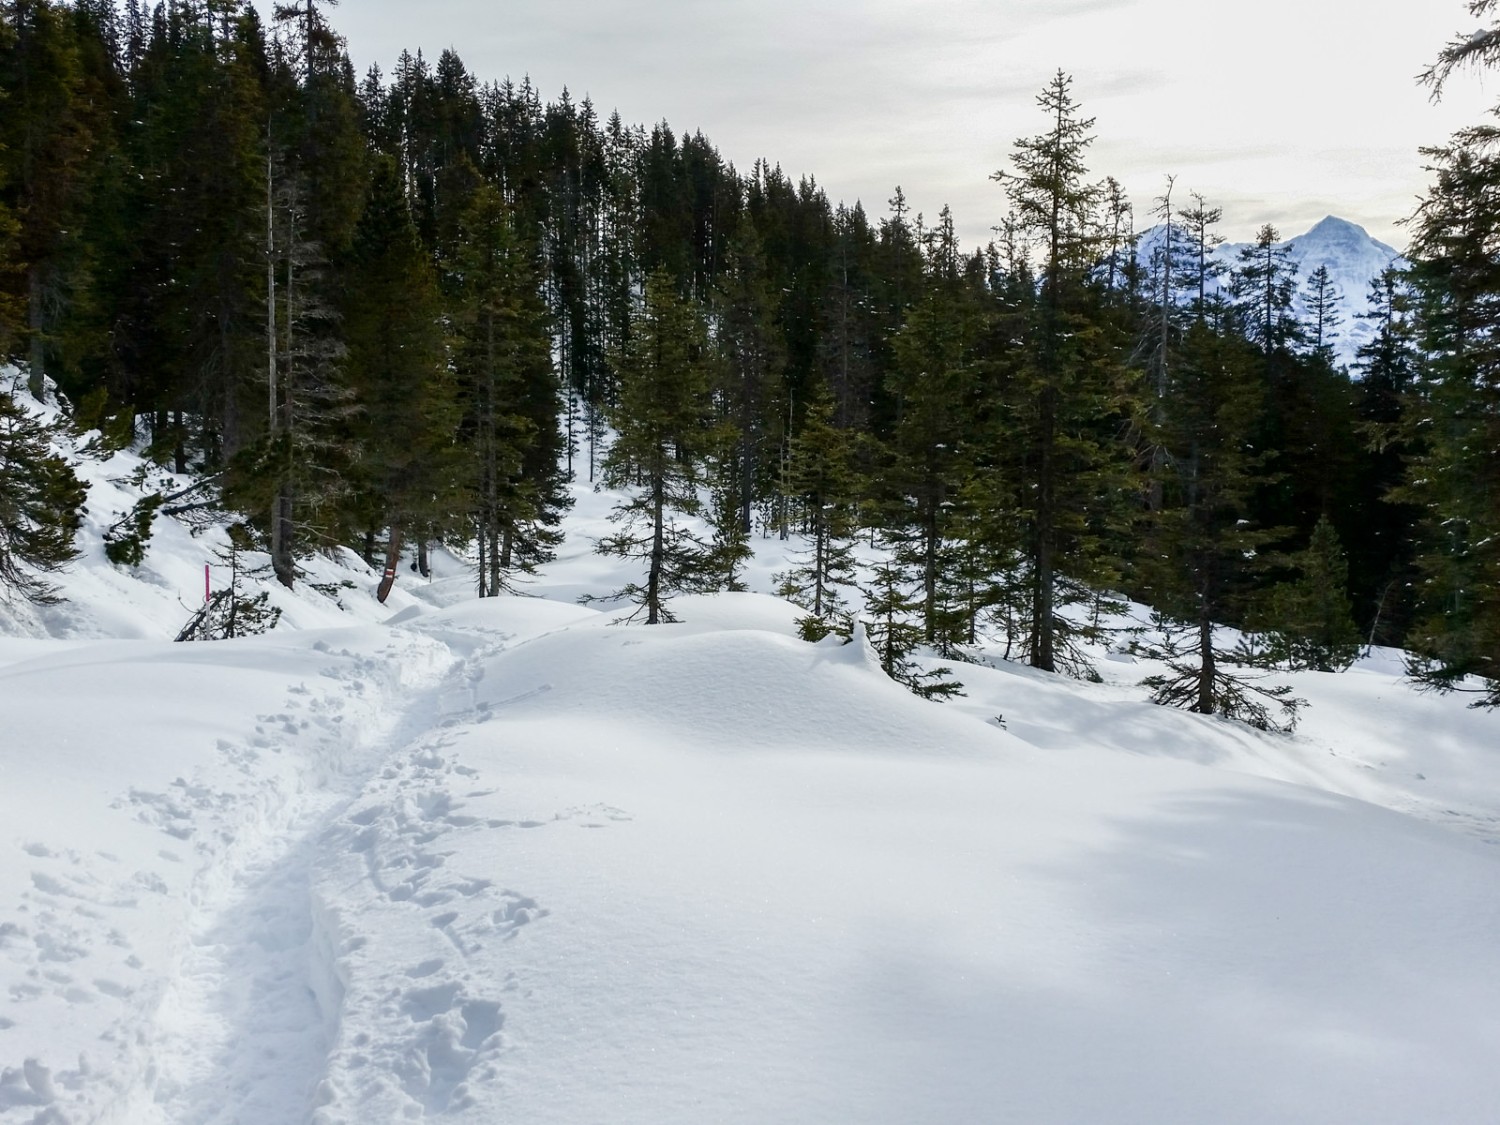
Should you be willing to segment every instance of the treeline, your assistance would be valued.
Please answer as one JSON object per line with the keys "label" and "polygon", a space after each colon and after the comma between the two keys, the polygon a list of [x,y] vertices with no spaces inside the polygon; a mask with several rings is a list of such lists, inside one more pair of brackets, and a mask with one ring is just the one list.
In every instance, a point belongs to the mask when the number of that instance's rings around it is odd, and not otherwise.
{"label": "treeline", "polygon": [[[1144,599],[1177,624],[1158,697],[1209,712],[1267,713],[1226,666],[1247,660],[1335,668],[1364,640],[1416,648],[1430,683],[1497,675],[1495,389],[1487,365],[1495,293],[1479,211],[1495,178],[1485,136],[1431,154],[1440,176],[1414,227],[1414,271],[1374,284],[1375,333],[1352,378],[1332,361],[1336,316],[1326,273],[1299,280],[1268,227],[1229,278],[1215,275],[1218,211],[1197,197],[1156,200],[1154,252],[1137,253],[1133,213],[1118,184],[1088,172],[1090,129],[1061,73],[1040,96],[1042,130],[1015,143],[995,196],[1009,207],[991,246],[965,251],[946,208],[932,222],[911,212],[899,188],[877,219],[762,161],[740,172],[703,136],[629,125],[565,94],[547,104],[529,83],[481,84],[453,51],[357,77],[322,1],[276,4],[268,26],[242,1],[8,0],[0,25],[0,339],[38,389],[51,376],[84,426],[148,438],[163,463],[217,479],[290,585],[302,553],[344,543],[393,569],[403,547],[448,542],[469,551],[484,596],[550,555],[571,477],[634,487],[606,549],[640,560],[644,578],[623,592],[659,621],[673,589],[734,588],[751,534],[799,537],[807,554],[784,578],[784,593],[808,607],[808,634],[844,627],[857,600],[889,669],[917,681],[903,655],[920,642],[956,658],[998,626],[1016,657],[1048,670],[1082,668],[1078,641],[1104,623],[1108,589]],[[853,591],[852,544],[865,536],[889,548],[874,587]],[[1213,622],[1251,630],[1259,651],[1216,651]],[[707,517],[711,543],[692,535],[683,513]]]}

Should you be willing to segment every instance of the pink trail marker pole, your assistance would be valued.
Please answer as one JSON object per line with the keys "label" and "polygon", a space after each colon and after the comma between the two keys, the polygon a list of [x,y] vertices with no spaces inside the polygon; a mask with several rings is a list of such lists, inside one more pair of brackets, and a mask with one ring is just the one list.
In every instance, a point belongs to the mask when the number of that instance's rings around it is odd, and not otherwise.
{"label": "pink trail marker pole", "polygon": [[205,564],[204,573],[204,582],[205,604],[211,602],[211,587],[210,582],[211,564]]}

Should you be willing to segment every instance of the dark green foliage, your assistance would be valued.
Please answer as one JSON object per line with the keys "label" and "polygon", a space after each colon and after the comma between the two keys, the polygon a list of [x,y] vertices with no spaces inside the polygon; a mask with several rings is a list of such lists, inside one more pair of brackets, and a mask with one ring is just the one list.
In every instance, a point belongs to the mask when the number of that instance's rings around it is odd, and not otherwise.
{"label": "dark green foliage", "polygon": [[1037,100],[1048,119],[1047,132],[1015,142],[1012,159],[1017,171],[995,175],[1007,188],[1018,234],[1031,240],[1040,258],[1034,300],[1024,294],[1007,316],[1024,347],[1007,357],[1006,385],[1001,392],[1006,421],[999,439],[1006,480],[1012,483],[1030,604],[1025,656],[1034,667],[1056,672],[1072,620],[1065,611],[1078,582],[1107,581],[1113,572],[1114,535],[1128,493],[1133,451],[1120,439],[1139,412],[1140,378],[1125,365],[1124,339],[1105,309],[1107,293],[1097,270],[1103,235],[1096,214],[1102,191],[1084,179],[1092,119],[1081,118],[1071,94],[1071,79],[1059,72]]}
{"label": "dark green foliage", "polygon": [[1216,625],[1238,619],[1262,569],[1261,550],[1278,536],[1275,531],[1254,526],[1249,519],[1253,490],[1266,479],[1266,456],[1250,443],[1265,404],[1265,389],[1258,376],[1259,360],[1250,341],[1216,331],[1204,317],[1189,325],[1161,414],[1157,440],[1166,453],[1159,481],[1164,503],[1149,516],[1146,536],[1152,550],[1137,566],[1144,598],[1169,622],[1182,623],[1185,635],[1174,625],[1162,655],[1173,675],[1147,681],[1156,702],[1266,725],[1268,720],[1259,708],[1267,692],[1250,688],[1244,676],[1225,666],[1234,657],[1216,644]]}
{"label": "dark green foliage", "polygon": [[825,633],[835,627],[846,627],[848,593],[854,582],[853,536],[856,530],[854,503],[858,493],[851,436],[833,423],[834,403],[826,391],[819,387],[799,429],[790,442],[786,480],[794,510],[794,520],[805,545],[791,569],[778,577],[778,593],[808,612],[802,620],[804,635]]}
{"label": "dark green foliage", "polygon": [[1255,242],[1240,251],[1238,267],[1231,276],[1231,290],[1246,337],[1259,346],[1266,356],[1288,351],[1302,339],[1303,331],[1293,312],[1296,270],[1288,249],[1279,243],[1279,234],[1274,226],[1266,224],[1258,232]]}
{"label": "dark green foliage", "polygon": [[613,487],[638,487],[634,496],[617,506],[611,517],[620,530],[598,542],[599,552],[646,563],[646,576],[612,595],[634,603],[649,625],[674,620],[666,606],[674,593],[701,590],[710,585],[707,548],[678,518],[700,512],[698,487],[701,482],[711,382],[707,336],[698,311],[677,293],[671,276],[659,267],[648,280],[635,336],[614,358],[620,398],[609,416],[618,434],[604,462],[604,481]]}
{"label": "dark green foliage", "polygon": [[354,238],[352,282],[345,297],[342,327],[347,349],[344,368],[357,412],[349,421],[357,433],[358,457],[349,471],[350,506],[364,517],[360,529],[389,528],[389,544],[408,539],[442,539],[457,530],[463,506],[460,491],[459,407],[453,378],[449,369],[440,298],[432,263],[421,247],[402,192],[394,160],[377,159],[368,199]]}
{"label": "dark green foliage", "polygon": [[[1500,130],[1487,125],[1459,132],[1447,146],[1424,150],[1436,179],[1416,216],[1411,280],[1416,292],[1424,349],[1429,357],[1403,421],[1409,476],[1397,497],[1421,511],[1417,617],[1408,643],[1417,655],[1411,670],[1417,682],[1432,689],[1477,691],[1484,706],[1500,706],[1500,455],[1500,267],[1491,251],[1500,232],[1500,212],[1494,188],[1500,180]],[[1480,688],[1463,683],[1471,675],[1483,678]]]}
{"label": "dark green foliage", "polygon": [[106,530],[103,537],[106,557],[115,565],[139,566],[142,561],[151,536],[154,517],[165,501],[161,493],[153,493],[144,497],[133,506],[130,512],[124,515]]}
{"label": "dark green foliage", "polygon": [[82,520],[87,492],[66,461],[51,450],[47,428],[8,393],[0,389],[0,597],[12,590],[36,604],[48,604],[58,601],[55,588],[41,576],[61,570],[79,554],[74,542]]}
{"label": "dark green foliage", "polygon": [[513,572],[528,572],[548,558],[557,538],[554,529],[565,502],[558,466],[557,389],[550,348],[547,313],[540,296],[533,254],[520,242],[514,229],[516,218],[498,190],[487,184],[477,187],[461,214],[447,265],[450,306],[455,311],[453,358],[464,408],[463,437],[469,512],[476,536],[479,596],[496,596],[510,585]]}
{"label": "dark green foliage", "polygon": [[[226,499],[269,544],[277,578],[291,584],[306,552],[354,542],[368,554],[442,539],[478,558],[480,594],[499,593],[553,553],[573,478],[597,479],[610,419],[621,431],[604,479],[639,491],[604,546],[641,561],[647,577],[625,591],[660,620],[670,589],[736,588],[755,532],[806,537],[784,589],[808,605],[805,632],[845,628],[855,526],[881,530],[908,574],[920,640],[952,658],[1002,632],[1007,657],[1087,675],[1087,646],[1108,632],[1107,590],[1123,588],[1191,624],[1199,654],[1192,705],[1216,714],[1242,697],[1211,643],[1213,623],[1248,628],[1256,605],[1306,631],[1305,584],[1284,562],[1327,515],[1348,554],[1348,589],[1362,636],[1420,648],[1422,681],[1442,687],[1496,674],[1495,343],[1495,129],[1469,130],[1429,154],[1437,181],[1416,226],[1414,281],[1381,280],[1376,340],[1360,355],[1358,383],[1333,370],[1327,277],[1311,277],[1312,325],[1291,316],[1296,280],[1268,227],[1236,271],[1233,303],[1213,291],[1214,208],[1169,186],[1155,213],[1173,226],[1171,253],[1142,269],[1131,252],[1133,214],[1119,182],[1089,179],[1091,129],[1061,72],[1040,96],[1046,127],[1016,142],[1003,182],[1012,206],[992,247],[966,254],[947,209],[926,223],[898,187],[878,222],[764,160],[742,175],[701,134],[629,125],[563,93],[548,103],[529,81],[481,83],[450,49],[433,61],[410,55],[357,84],[325,0],[285,0],[262,17],[236,0],[146,6],[30,0],[0,7],[0,356],[22,360],[36,387],[51,377],[89,423],[112,419],[115,436],[148,435],[153,459],[225,479]],[[121,522],[111,554],[137,558],[148,525],[139,509]],[[1447,52],[1432,76],[1487,57],[1494,37]]]}
{"label": "dark green foliage", "polygon": [[79,33],[80,25],[65,6],[50,0],[29,0],[4,6],[0,40],[0,207],[13,225],[15,258],[0,278],[9,308],[24,307],[24,340],[30,392],[40,398],[51,362],[74,343],[70,318],[76,312],[88,277],[88,248],[80,236],[93,182],[108,146],[100,141],[109,99],[87,68]]}
{"label": "dark green foliage", "polygon": [[865,626],[867,636],[886,674],[924,698],[941,699],[964,694],[962,684],[946,678],[951,671],[947,666],[924,671],[911,657],[922,641],[923,627],[913,619],[919,614],[920,604],[911,594],[915,584],[909,570],[902,565],[896,552],[876,564],[865,588],[865,610],[859,617]]}
{"label": "dark green foliage", "polygon": [[1263,595],[1263,607],[1257,623],[1266,633],[1263,659],[1273,666],[1329,672],[1346,670],[1360,652],[1360,638],[1354,623],[1348,591],[1348,564],[1336,530],[1326,518],[1318,522],[1308,547],[1287,560],[1299,577],[1273,587]]}

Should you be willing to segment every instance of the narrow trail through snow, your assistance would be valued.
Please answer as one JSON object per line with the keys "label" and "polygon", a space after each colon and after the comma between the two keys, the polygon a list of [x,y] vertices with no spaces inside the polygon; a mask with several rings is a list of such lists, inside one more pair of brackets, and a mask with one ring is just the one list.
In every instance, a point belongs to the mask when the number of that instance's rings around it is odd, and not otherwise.
{"label": "narrow trail through snow", "polygon": [[[264,818],[244,828],[249,838],[226,847],[226,855],[206,877],[188,951],[160,1006],[148,1063],[137,1086],[108,1120],[167,1125],[231,1125],[249,1122],[304,1122],[313,1114],[339,1027],[344,989],[335,966],[340,952],[313,887],[325,834],[373,778],[407,756],[464,697],[474,664],[505,646],[509,638],[498,633],[455,646],[399,627],[381,659],[439,670],[418,673],[416,682],[389,688],[401,678],[359,661],[354,676],[330,666],[331,685],[311,698],[290,698],[287,711],[340,711],[359,696],[378,713],[369,727],[348,723],[318,757],[319,767],[301,790],[268,795]],[[447,660],[434,663],[429,649],[437,644],[447,651]],[[290,730],[298,725],[294,718],[267,716]]]}

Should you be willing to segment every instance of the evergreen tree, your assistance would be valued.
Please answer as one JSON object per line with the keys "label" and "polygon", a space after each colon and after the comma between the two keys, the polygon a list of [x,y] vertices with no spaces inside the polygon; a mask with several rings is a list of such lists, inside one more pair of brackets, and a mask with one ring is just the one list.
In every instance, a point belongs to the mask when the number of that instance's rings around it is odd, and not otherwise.
{"label": "evergreen tree", "polygon": [[[1266,405],[1251,346],[1236,334],[1217,331],[1201,316],[1188,328],[1163,421],[1163,439],[1167,452],[1164,508],[1154,516],[1153,551],[1140,562],[1146,597],[1167,622],[1180,622],[1186,628],[1168,627],[1161,657],[1168,663],[1168,673],[1146,679],[1156,703],[1243,720],[1263,729],[1295,722],[1295,704],[1283,689],[1262,687],[1229,666],[1233,656],[1216,641],[1216,626],[1240,617],[1261,567],[1259,552],[1277,537],[1277,530],[1252,527],[1249,517],[1252,495],[1266,472],[1266,456],[1247,441]],[[1272,708],[1279,707],[1284,718],[1278,722]]]}
{"label": "evergreen tree", "polygon": [[919,603],[912,595],[916,579],[902,561],[898,543],[887,540],[885,557],[874,566],[869,582],[864,588],[865,607],[860,619],[865,623],[866,634],[886,674],[924,698],[941,699],[964,694],[962,684],[945,678],[951,670],[945,667],[925,671],[911,657],[921,642],[923,627],[913,619],[920,613]]}
{"label": "evergreen tree", "polygon": [[417,237],[394,159],[385,157],[375,160],[369,198],[356,231],[351,286],[345,300],[343,328],[347,344],[346,370],[358,412],[352,420],[360,457],[351,470],[352,504],[365,528],[388,528],[384,576],[377,596],[383,602],[391,589],[404,538],[440,539],[456,529],[460,511],[457,440],[458,402],[447,360],[440,299],[433,268]]}
{"label": "evergreen tree", "polygon": [[1075,584],[1108,573],[1108,529],[1123,495],[1130,456],[1116,439],[1124,420],[1135,414],[1138,394],[1122,362],[1122,348],[1100,311],[1102,286],[1095,271],[1102,238],[1095,211],[1101,192],[1084,178],[1093,119],[1081,117],[1071,94],[1071,79],[1059,71],[1037,100],[1049,120],[1047,132],[1017,141],[1012,152],[1016,171],[996,173],[1011,198],[1017,229],[1033,241],[1041,258],[1035,297],[1026,311],[1026,346],[1006,391],[1013,465],[1006,477],[1016,483],[1031,604],[1027,656],[1032,666],[1052,672],[1071,661],[1064,654],[1072,624],[1063,611]]}
{"label": "evergreen tree", "polygon": [[671,274],[659,267],[648,280],[634,336],[614,360],[620,400],[610,413],[617,436],[604,462],[604,482],[617,489],[638,485],[641,491],[618,505],[610,517],[621,529],[598,542],[600,553],[646,562],[647,572],[642,582],[630,582],[613,596],[632,600],[650,625],[675,620],[666,606],[672,594],[702,587],[706,556],[704,546],[678,518],[700,512],[699,484],[711,380],[706,332],[698,312],[677,293]]}
{"label": "evergreen tree", "polygon": [[[1398,496],[1421,511],[1421,541],[1417,558],[1419,614],[1408,643],[1417,655],[1410,670],[1420,685],[1441,690],[1478,690],[1481,704],[1500,707],[1500,467],[1500,331],[1500,267],[1490,250],[1500,235],[1500,207],[1496,206],[1494,186],[1500,179],[1500,163],[1495,154],[1500,128],[1485,126],[1460,131],[1447,145],[1423,150],[1435,178],[1414,219],[1411,280],[1418,299],[1423,348],[1429,359],[1416,387],[1418,399],[1404,418],[1409,478]],[[1471,689],[1462,683],[1469,674],[1484,678],[1484,687]]]}
{"label": "evergreen tree", "polygon": [[177,642],[216,640],[258,635],[274,629],[281,617],[281,610],[270,605],[269,592],[263,591],[253,596],[247,595],[243,587],[247,572],[242,556],[254,546],[252,534],[243,523],[236,522],[227,529],[228,546],[213,552],[222,570],[228,570],[228,584],[214,591],[200,609],[194,613],[175,638]]}
{"label": "evergreen tree", "polygon": [[1358,351],[1355,368],[1358,373],[1357,408],[1361,431],[1368,443],[1351,508],[1361,514],[1349,543],[1351,562],[1350,582],[1358,620],[1364,623],[1369,644],[1397,644],[1409,625],[1411,609],[1413,534],[1419,515],[1418,509],[1394,499],[1405,474],[1405,416],[1419,365],[1412,317],[1412,297],[1403,275],[1389,268],[1370,283],[1366,313],[1357,314],[1373,323],[1376,332]]}
{"label": "evergreen tree", "polygon": [[1263,618],[1269,633],[1268,660],[1289,668],[1329,672],[1346,670],[1358,654],[1360,645],[1348,592],[1348,563],[1335,528],[1326,518],[1319,520],[1307,548],[1291,557],[1289,564],[1300,575],[1295,580],[1276,585],[1267,594]]}
{"label": "evergreen tree", "polygon": [[893,344],[895,365],[886,387],[896,407],[897,420],[889,442],[891,461],[887,474],[886,526],[906,528],[904,539],[921,576],[923,641],[948,655],[966,639],[967,625],[943,611],[944,554],[955,531],[952,519],[955,498],[974,470],[973,425],[980,318],[977,305],[958,277],[950,226],[934,242],[927,294],[910,310],[907,323]]}
{"label": "evergreen tree", "polygon": [[[496,188],[486,183],[476,189],[460,217],[457,243],[449,263],[451,299],[457,311],[455,359],[466,409],[463,431],[468,449],[470,504],[477,543],[479,596],[497,596],[510,585],[514,571],[528,572],[545,559],[557,540],[554,529],[561,509],[551,483],[556,478],[556,395],[546,308],[542,302],[533,255],[520,243],[514,229],[516,218]],[[553,457],[550,471],[543,459]]]}
{"label": "evergreen tree", "polygon": [[228,5],[219,0],[199,10],[174,12],[174,23],[154,34],[133,85],[132,125],[124,145],[136,174],[126,180],[119,216],[98,279],[116,313],[108,324],[110,383],[115,396],[152,420],[154,446],[183,473],[192,452],[206,468],[218,468],[262,431],[266,338],[263,321],[266,186],[264,44],[259,24],[249,16],[228,20]]}
{"label": "evergreen tree", "polygon": [[52,452],[47,429],[7,390],[0,390],[0,596],[8,589],[39,605],[57,602],[56,590],[42,575],[60,571],[79,554],[74,541],[81,523],[87,492],[64,458]]}
{"label": "evergreen tree", "polygon": [[9,45],[0,55],[0,94],[6,109],[0,117],[0,155],[7,163],[0,171],[0,204],[17,224],[21,292],[9,294],[24,304],[30,392],[37,398],[42,396],[49,359],[59,348],[61,324],[87,268],[78,236],[94,169],[91,157],[103,107],[90,99],[80,62],[77,38],[67,9],[51,0],[10,0],[2,9]]}
{"label": "evergreen tree", "polygon": [[847,612],[847,592],[854,585],[855,564],[853,546],[856,488],[852,435],[834,424],[834,403],[826,388],[819,386],[806,410],[801,428],[791,439],[787,483],[800,516],[800,528],[805,547],[787,572],[779,576],[779,594],[808,612],[801,625],[804,636],[815,640],[831,631],[847,628],[841,617]]}
{"label": "evergreen tree", "polygon": [[1238,267],[1231,275],[1231,289],[1245,334],[1269,357],[1274,353],[1288,351],[1302,338],[1302,331],[1293,311],[1296,269],[1288,247],[1279,242],[1279,234],[1273,225],[1265,224],[1258,232],[1254,243],[1240,250]]}
{"label": "evergreen tree", "polygon": [[1180,213],[1180,220],[1187,237],[1189,250],[1187,262],[1182,264],[1182,279],[1191,294],[1190,310],[1195,317],[1206,317],[1217,324],[1217,300],[1210,301],[1217,296],[1223,268],[1213,256],[1213,251],[1225,241],[1217,232],[1217,224],[1222,220],[1222,208],[1208,206],[1203,196],[1195,192],[1191,194],[1192,204]]}
{"label": "evergreen tree", "polygon": [[1320,265],[1309,276],[1305,284],[1304,291],[1308,322],[1308,337],[1314,355],[1332,365],[1334,345],[1343,319],[1338,310],[1343,296],[1337,285],[1332,282],[1326,265]]}

